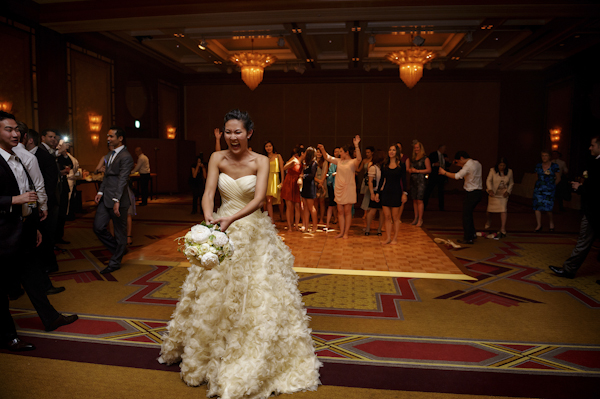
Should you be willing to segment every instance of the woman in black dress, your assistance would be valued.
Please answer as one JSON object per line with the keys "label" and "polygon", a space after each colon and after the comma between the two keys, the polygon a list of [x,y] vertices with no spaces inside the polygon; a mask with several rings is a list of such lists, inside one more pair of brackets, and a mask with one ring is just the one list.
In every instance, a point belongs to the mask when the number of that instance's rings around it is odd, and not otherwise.
{"label": "woman in black dress", "polygon": [[[313,233],[317,231],[317,213],[314,205],[314,201],[316,197],[316,190],[315,177],[318,165],[315,159],[315,150],[313,147],[309,147],[305,153],[305,168],[301,176],[303,179],[303,183],[301,193],[302,200],[304,208],[303,217],[303,230]],[[309,212],[312,219],[312,230],[308,230],[309,218]]]}
{"label": "woman in black dress", "polygon": [[[380,194],[376,194],[376,200],[379,196],[385,218],[387,239],[383,244],[396,244],[401,222],[400,217],[400,206],[407,201],[407,193],[404,188],[406,187],[406,166],[401,161],[399,157],[400,152],[396,145],[391,145],[388,150],[388,154],[383,163],[381,172],[380,187]],[[394,234],[392,238],[392,220],[394,227]]]}
{"label": "woman in black dress", "polygon": [[195,163],[191,165],[191,169],[189,177],[189,184],[193,195],[193,199],[192,210],[191,214],[196,214],[198,209],[198,204],[201,200],[204,193],[205,181],[207,172],[204,163],[203,165],[202,155],[199,155]]}

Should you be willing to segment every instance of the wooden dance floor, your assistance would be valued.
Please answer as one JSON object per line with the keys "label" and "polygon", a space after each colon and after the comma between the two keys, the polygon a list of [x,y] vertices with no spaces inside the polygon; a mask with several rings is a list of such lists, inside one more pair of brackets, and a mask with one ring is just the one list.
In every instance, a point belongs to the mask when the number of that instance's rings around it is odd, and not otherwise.
{"label": "wooden dance floor", "polygon": [[[276,223],[281,237],[290,248],[295,257],[295,271],[301,273],[336,274],[354,275],[465,280],[475,280],[446,248],[435,243],[424,229],[406,224],[401,225],[398,242],[396,245],[383,245],[385,238],[385,231],[382,236],[375,235],[365,236],[361,228],[356,227],[363,222],[356,218],[348,240],[334,238],[338,231],[324,232],[320,230],[315,233],[286,232],[283,223]],[[179,232],[150,245],[133,251],[125,256],[124,263],[138,263],[188,267],[189,263],[182,253],[177,252],[176,238],[184,235],[190,228],[186,228]]]}

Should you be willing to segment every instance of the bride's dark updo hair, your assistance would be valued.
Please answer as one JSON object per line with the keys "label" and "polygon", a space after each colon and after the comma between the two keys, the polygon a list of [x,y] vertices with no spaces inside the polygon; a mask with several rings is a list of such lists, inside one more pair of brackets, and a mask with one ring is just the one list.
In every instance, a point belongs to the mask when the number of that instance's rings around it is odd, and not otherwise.
{"label": "bride's dark updo hair", "polygon": [[233,109],[226,114],[224,118],[224,125],[230,120],[237,120],[242,121],[247,132],[253,130],[254,125],[248,113],[244,111],[240,111],[239,109]]}

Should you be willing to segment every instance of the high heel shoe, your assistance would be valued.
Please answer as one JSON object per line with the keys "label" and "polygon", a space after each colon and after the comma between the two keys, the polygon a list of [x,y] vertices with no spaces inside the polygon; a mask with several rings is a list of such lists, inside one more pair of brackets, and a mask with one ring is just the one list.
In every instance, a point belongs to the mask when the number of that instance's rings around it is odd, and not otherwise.
{"label": "high heel shoe", "polygon": [[555,231],[554,227],[550,228],[549,229],[550,232],[554,232]]}
{"label": "high heel shoe", "polygon": [[127,246],[129,246],[133,245],[133,243],[132,236],[127,236]]}
{"label": "high heel shoe", "polygon": [[365,236],[369,236],[370,234],[370,232],[366,231],[364,233]]}
{"label": "high heel shoe", "polygon": [[538,233],[541,232],[542,228],[543,227],[541,227],[536,229],[535,228],[534,233]]}

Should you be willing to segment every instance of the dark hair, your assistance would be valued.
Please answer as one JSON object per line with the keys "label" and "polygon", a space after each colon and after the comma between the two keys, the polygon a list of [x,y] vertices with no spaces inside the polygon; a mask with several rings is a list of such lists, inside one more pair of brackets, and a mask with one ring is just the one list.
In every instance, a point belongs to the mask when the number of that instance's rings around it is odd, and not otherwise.
{"label": "dark hair", "polygon": [[29,131],[28,126],[23,122],[19,122],[21,121],[17,122],[17,129],[20,133],[21,134],[20,141],[24,144],[26,140],[28,131]]}
{"label": "dark hair", "polygon": [[40,142],[40,135],[36,130],[30,129],[29,130],[27,134],[28,138],[28,139],[32,139],[35,146],[38,146]]}
{"label": "dark hair", "polygon": [[312,147],[308,147],[305,152],[306,156],[305,157],[305,162],[307,166],[312,164],[313,160],[315,156],[315,149]]}
{"label": "dark hair", "polygon": [[300,145],[295,146],[292,150],[291,155],[292,156],[296,155],[299,156],[303,153],[305,152],[305,150],[304,146],[300,144]]}
{"label": "dark hair", "polygon": [[551,156],[551,151],[547,149],[542,149],[540,154],[548,154],[546,155]]}
{"label": "dark hair", "polygon": [[110,130],[114,130],[117,138],[121,137],[125,138],[125,131],[121,128],[117,126],[112,126],[108,129]]}
{"label": "dark hair", "polygon": [[500,157],[497,161],[495,166],[494,167],[495,171],[499,174],[500,172],[498,166],[500,163],[504,163],[506,165],[504,173],[507,174],[509,169],[509,165],[505,157]]}
{"label": "dark hair", "polygon": [[374,165],[381,166],[381,165],[385,158],[385,154],[384,151],[380,150],[376,150],[373,154],[372,160],[372,164]]}
{"label": "dark hair", "polygon": [[240,111],[239,109],[233,109],[226,114],[224,118],[224,125],[230,120],[238,120],[243,122],[245,130],[249,133],[253,130],[254,124],[250,117],[248,113],[244,111]]}
{"label": "dark hair", "polygon": [[355,148],[354,145],[345,145],[340,147],[344,152],[348,152],[351,158],[354,158],[353,153],[350,153],[350,150],[353,150],[353,152]]}
{"label": "dark hair", "polygon": [[317,163],[319,167],[322,167],[326,160],[324,156],[320,156],[322,157],[321,158],[317,158],[317,154],[321,154],[322,155],[322,152],[319,150],[315,150],[315,158],[317,159]]}
{"label": "dark hair", "polygon": [[44,137],[48,134],[46,133],[52,132],[56,134],[56,130],[52,129],[45,129],[40,132],[40,137]]}
{"label": "dark hair", "polygon": [[375,152],[375,147],[371,146],[368,146],[364,149],[366,150],[364,151],[369,150],[373,153]]}
{"label": "dark hair", "polygon": [[590,141],[595,140],[597,144],[600,143],[600,135],[595,135],[597,136],[594,136],[590,139],[592,140]]}
{"label": "dark hair", "polygon": [[266,145],[270,143],[272,145],[273,149],[273,154],[277,154],[276,148],[271,140],[266,140],[263,146],[263,155],[267,156],[267,153],[265,149]]}
{"label": "dark hair", "polygon": [[454,157],[455,160],[459,160],[461,157],[467,159],[471,158],[470,157],[469,154],[465,151],[457,151]]}
{"label": "dark hair", "polygon": [[0,111],[0,121],[2,121],[6,119],[11,119],[16,120],[16,119],[14,115],[4,111]]}
{"label": "dark hair", "polygon": [[396,144],[391,144],[393,145],[388,146],[388,150],[385,154],[384,159],[382,163],[382,168],[389,168],[390,162],[391,164],[391,159],[389,156],[389,149],[393,146],[396,150],[396,156],[395,156],[397,167],[401,167],[402,165],[400,154],[400,150]]}
{"label": "dark hair", "polygon": [[443,147],[447,145],[443,144],[440,144],[438,147],[438,150]]}

